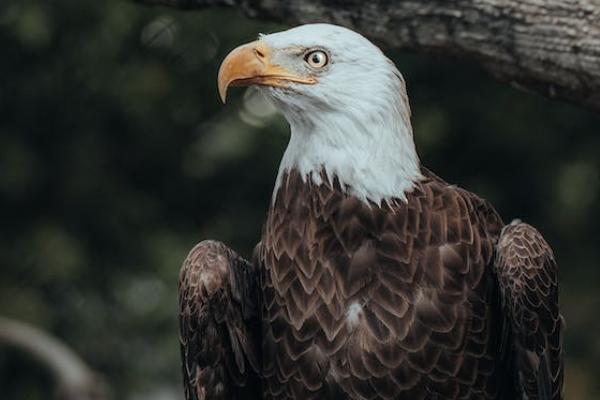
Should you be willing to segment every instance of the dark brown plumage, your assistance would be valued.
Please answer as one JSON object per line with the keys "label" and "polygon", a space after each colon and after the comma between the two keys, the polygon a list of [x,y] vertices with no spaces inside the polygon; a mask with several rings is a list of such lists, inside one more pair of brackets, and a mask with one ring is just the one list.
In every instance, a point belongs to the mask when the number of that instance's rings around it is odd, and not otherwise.
{"label": "dark brown plumage", "polygon": [[185,393],[186,399],[242,399],[259,397],[260,346],[259,303],[258,278],[255,268],[221,243],[212,241],[204,241],[193,248],[181,268],[180,277],[180,337]]}
{"label": "dark brown plumage", "polygon": [[504,306],[504,315],[506,319],[505,334],[512,348],[512,363],[515,367],[517,382],[530,399],[557,399],[561,397],[563,375],[562,332],[564,323],[558,309],[558,294],[557,267],[552,250],[537,230],[529,225],[515,221],[503,229],[502,235],[497,247],[495,266]]}
{"label": "dark brown plumage", "polygon": [[560,399],[562,386],[561,318],[558,312],[556,266],[551,250],[535,229],[521,222],[506,226],[489,203],[462,189],[448,184],[427,171],[404,200],[395,199],[382,205],[368,204],[346,194],[337,180],[317,186],[292,169],[284,178],[268,214],[261,242],[256,249],[254,267],[221,244],[204,241],[191,252],[182,268],[180,285],[181,337],[187,399],[484,399]]}

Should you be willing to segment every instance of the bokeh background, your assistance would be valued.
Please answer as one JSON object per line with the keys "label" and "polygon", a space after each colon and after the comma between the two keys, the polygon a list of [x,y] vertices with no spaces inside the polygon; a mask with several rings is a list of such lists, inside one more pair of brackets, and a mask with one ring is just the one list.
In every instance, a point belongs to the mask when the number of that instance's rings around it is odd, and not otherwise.
{"label": "bokeh background", "polygon": [[[0,315],[32,323],[64,341],[109,382],[117,399],[182,399],[177,332],[177,282],[179,267],[188,250],[201,239],[212,238],[224,241],[248,256],[259,237],[278,164],[288,138],[286,122],[252,91],[235,90],[225,107],[217,99],[216,74],[221,59],[236,45],[254,39],[259,32],[278,31],[286,27],[249,19],[234,10],[213,9],[200,12],[183,12],[120,1],[2,0],[0,7]],[[507,221],[518,216],[538,227],[554,248],[560,267],[561,305],[566,321],[566,398],[574,400],[600,397],[600,296],[598,292],[600,249],[600,116],[561,102],[550,101],[497,82],[469,61],[403,53],[387,49],[406,77],[413,113],[415,137],[423,162],[448,180],[490,199]],[[0,399],[49,399],[53,384],[49,374],[29,356],[0,344]]]}

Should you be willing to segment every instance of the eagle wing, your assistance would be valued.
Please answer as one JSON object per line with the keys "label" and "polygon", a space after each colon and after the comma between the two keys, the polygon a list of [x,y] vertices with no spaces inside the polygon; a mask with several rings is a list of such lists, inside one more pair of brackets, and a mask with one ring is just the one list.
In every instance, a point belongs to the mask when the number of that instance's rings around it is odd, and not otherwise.
{"label": "eagle wing", "polygon": [[515,221],[503,229],[498,245],[495,264],[495,269],[498,279],[506,318],[505,343],[512,345],[512,349],[507,349],[507,354],[512,354],[511,364],[514,368],[517,382],[524,398],[530,399],[553,400],[562,398],[563,371],[562,338],[563,321],[558,308],[557,266],[551,248],[535,228],[519,221]]}
{"label": "eagle wing", "polygon": [[260,339],[258,279],[253,265],[242,258],[222,243],[211,241],[203,241],[194,247],[185,260],[181,269],[179,287],[179,301],[180,339],[186,400],[250,399],[258,398],[260,391],[258,373],[260,366]]}

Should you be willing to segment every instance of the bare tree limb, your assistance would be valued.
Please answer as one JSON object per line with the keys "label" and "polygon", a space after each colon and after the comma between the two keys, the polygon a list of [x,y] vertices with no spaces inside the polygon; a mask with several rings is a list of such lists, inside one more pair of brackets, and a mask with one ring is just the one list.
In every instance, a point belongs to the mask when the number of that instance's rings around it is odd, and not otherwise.
{"label": "bare tree limb", "polygon": [[0,345],[14,347],[28,354],[51,371],[57,383],[56,398],[62,400],[108,400],[112,398],[110,391],[103,379],[89,368],[77,355],[62,342],[33,326],[0,316]]}
{"label": "bare tree limb", "polygon": [[289,23],[332,22],[350,27],[389,47],[410,49],[416,51],[467,57],[478,62],[497,78],[523,89],[540,93],[548,97],[564,99],[595,111],[600,111],[600,0],[408,0],[404,1],[384,0],[353,0],[344,2],[320,0],[135,0],[142,3],[188,9],[198,9],[211,6],[237,7],[243,9],[249,16]]}

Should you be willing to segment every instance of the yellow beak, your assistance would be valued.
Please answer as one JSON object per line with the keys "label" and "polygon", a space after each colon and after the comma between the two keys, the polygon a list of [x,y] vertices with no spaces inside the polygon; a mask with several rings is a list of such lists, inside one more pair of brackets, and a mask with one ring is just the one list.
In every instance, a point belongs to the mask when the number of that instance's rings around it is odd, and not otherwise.
{"label": "yellow beak", "polygon": [[317,82],[316,78],[308,76],[300,76],[292,73],[281,66],[272,63],[271,50],[264,42],[259,40],[239,47],[230,52],[221,64],[218,75],[218,86],[219,94],[224,104],[226,100],[227,90],[230,86],[248,86],[253,84],[266,86],[279,87],[285,87],[291,82],[306,84],[313,84]]}

